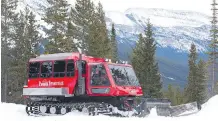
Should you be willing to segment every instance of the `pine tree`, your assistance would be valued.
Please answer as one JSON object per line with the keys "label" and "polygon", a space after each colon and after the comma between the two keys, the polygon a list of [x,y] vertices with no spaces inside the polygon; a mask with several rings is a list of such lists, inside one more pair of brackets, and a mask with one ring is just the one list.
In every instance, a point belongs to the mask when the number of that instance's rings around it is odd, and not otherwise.
{"label": "pine tree", "polygon": [[64,47],[68,44],[65,40],[67,31],[67,25],[68,17],[67,13],[68,7],[69,6],[66,0],[47,0],[49,6],[45,11],[45,16],[43,19],[50,27],[51,25],[51,29],[50,29],[46,32],[48,36],[49,42],[49,43],[46,47],[46,51],[49,53],[56,53],[63,52],[66,50],[62,48]]}
{"label": "pine tree", "polygon": [[79,42],[79,48],[83,48],[83,53],[84,53],[91,56],[97,57],[110,58],[111,56],[111,44],[109,39],[107,30],[106,25],[105,18],[105,14],[103,10],[103,7],[100,2],[96,8],[93,3],[89,0],[77,0],[74,9],[72,9],[71,14],[73,16],[72,18],[72,22],[76,25],[75,30],[75,36],[76,38]]}
{"label": "pine tree", "polygon": [[168,86],[168,89],[166,95],[167,98],[170,99],[171,103],[171,105],[175,105],[175,96],[174,92],[175,90],[170,83]]}
{"label": "pine tree", "polygon": [[[146,50],[147,51],[145,47],[146,42],[144,36],[143,38],[142,34],[139,34],[139,39],[137,43],[136,42],[136,46],[133,50],[133,52],[131,56],[131,62],[134,69],[139,80],[143,90],[145,93],[145,89],[146,90],[148,85],[146,83],[147,81],[145,77],[146,69],[147,59],[146,54],[147,54]],[[146,92],[145,95],[147,95]]]}
{"label": "pine tree", "polygon": [[212,7],[213,15],[211,23],[212,24],[211,29],[211,39],[209,47],[209,53],[208,51],[209,56],[209,60],[210,68],[213,70],[210,70],[210,72],[212,83],[212,92],[211,96],[215,95],[214,94],[214,87],[216,83],[216,81],[218,78],[218,68],[217,70],[218,66],[218,34],[217,21],[218,23],[217,18],[217,10],[216,6],[217,6],[216,0],[213,0]]}
{"label": "pine tree", "polygon": [[207,83],[206,85],[207,81],[206,66],[206,64],[201,58],[197,65],[197,82],[195,87],[196,89],[196,98],[195,100],[200,103],[202,104],[205,100],[206,98],[206,93]]}
{"label": "pine tree", "polygon": [[118,51],[117,44],[116,35],[116,31],[114,27],[114,24],[112,24],[111,35],[111,40],[112,54],[112,58],[113,62],[118,61]]}
{"label": "pine tree", "polygon": [[166,91],[164,91],[164,97],[168,99],[170,99],[171,103],[172,106],[177,105],[183,104],[184,102],[184,95],[182,90],[180,90],[179,86],[174,86],[170,84],[168,86],[168,90]]}
{"label": "pine tree", "polygon": [[12,81],[11,82],[9,88],[8,86],[8,90],[11,94],[9,98],[10,102],[22,103],[21,94],[21,88],[24,84],[25,78],[26,65],[24,64],[28,64],[22,61],[24,54],[24,50],[27,48],[23,46],[24,44],[26,31],[25,30],[25,23],[26,23],[24,14],[21,12],[20,12],[19,16],[14,22],[15,28],[14,33],[15,31],[15,36],[14,34],[13,38],[15,42],[15,46],[12,50],[12,52],[13,58],[11,63],[10,66],[13,67],[9,73]]}
{"label": "pine tree", "polygon": [[32,12],[29,11],[26,7],[25,12],[26,13],[20,12],[18,19],[17,18],[15,22],[14,20],[15,30],[15,34],[13,37],[13,38],[15,41],[15,47],[14,47],[12,52],[13,58],[11,65],[9,65],[13,67],[11,71],[10,72],[10,76],[12,79],[10,87],[7,89],[11,92],[10,99],[11,102],[19,103],[23,103],[23,101],[22,96],[21,98],[23,86],[27,80],[27,68],[28,60],[35,55],[34,47],[38,42],[40,38],[39,36],[39,32],[37,31],[38,27],[38,25],[36,25],[36,22],[35,17]]}
{"label": "pine tree", "polygon": [[74,23],[76,25],[75,30],[75,34],[74,32],[75,37],[78,41],[78,47],[83,50],[83,53],[87,53],[88,51],[88,46],[87,44],[91,37],[89,37],[89,32],[91,31],[90,28],[90,24],[91,26],[94,22],[95,11],[94,4],[94,3],[89,0],[76,0],[75,7],[76,8],[72,8],[70,14],[72,16],[71,19],[72,23]]}
{"label": "pine tree", "polygon": [[176,88],[175,97],[175,105],[179,105],[184,103],[183,93],[181,91],[179,87]]}
{"label": "pine tree", "polygon": [[177,105],[183,104],[184,102],[183,92],[182,92],[178,86],[177,87],[170,84],[168,86],[168,90],[164,92],[164,97],[168,99],[170,99],[171,103],[172,106]]}
{"label": "pine tree", "polygon": [[17,0],[5,0],[1,1],[1,76],[2,74],[1,79],[2,80],[1,82],[2,100],[5,101],[8,95],[7,87],[9,78],[8,73],[10,71],[11,67],[10,68],[11,56],[11,51],[10,47],[13,46],[14,41],[13,41],[12,37],[14,33],[13,30],[14,28],[13,21],[17,19],[17,15],[14,11],[17,7]]}
{"label": "pine tree", "polygon": [[104,56],[103,54],[105,53],[100,51],[102,51],[102,47],[101,45],[103,44],[103,40],[102,42],[100,35],[99,37],[100,33],[99,23],[98,20],[95,20],[93,24],[89,25],[89,29],[88,33],[89,39],[87,42],[87,50],[88,50],[87,54],[94,57],[100,57]]}
{"label": "pine tree", "polygon": [[189,58],[189,69],[188,84],[185,91],[186,91],[185,94],[187,100],[185,101],[187,102],[191,102],[196,101],[201,104],[202,103],[203,103],[206,97],[206,82],[207,78],[206,71],[206,64],[203,60],[199,59],[201,60],[197,63],[197,56],[196,48],[194,44],[191,45],[191,46]]}
{"label": "pine tree", "polygon": [[215,94],[218,94],[218,80],[215,82],[217,82],[215,86]]}
{"label": "pine tree", "polygon": [[[91,38],[90,39],[88,43],[89,49],[87,50],[93,50],[95,48],[97,53],[91,53],[91,51],[88,51],[88,54],[93,56],[105,58],[111,58],[112,53],[111,52],[111,44],[109,39],[107,30],[106,26],[105,17],[105,13],[104,13],[102,4],[99,2],[97,7],[96,8],[97,12],[96,10],[95,16],[93,16],[93,24],[90,25],[89,34]],[[95,46],[97,47],[94,47]]]}
{"label": "pine tree", "polygon": [[188,83],[186,90],[186,94],[185,94],[187,97],[187,102],[189,102],[196,101],[197,96],[196,92],[197,80],[197,66],[196,64],[197,60],[197,56],[196,47],[192,42],[189,56],[189,68]]}
{"label": "pine tree", "polygon": [[26,8],[26,14],[25,14],[27,21],[26,26],[27,26],[26,30],[27,28],[27,41],[25,41],[26,46],[27,44],[27,55],[29,55],[28,53],[31,53],[31,56],[38,55],[39,55],[39,53],[36,49],[38,44],[39,44],[39,40],[43,37],[41,36],[40,36],[38,31],[39,27],[40,26],[36,24],[37,21],[35,19],[36,16]]}
{"label": "pine tree", "polygon": [[162,91],[161,93],[162,85],[162,84],[160,80],[160,75],[158,71],[158,65],[156,61],[155,60],[155,55],[156,45],[153,37],[152,26],[149,20],[148,19],[147,27],[145,31],[145,36],[147,37],[143,37],[141,33],[139,36],[139,41],[136,45],[136,46],[133,50],[132,56],[132,60],[131,61],[134,68],[136,72],[136,74],[139,79],[143,89],[144,93],[145,94],[152,97],[162,97]]}
{"label": "pine tree", "polygon": [[66,52],[78,52],[77,45],[74,41],[75,37],[74,35],[75,31],[74,33],[75,26],[73,26],[73,25],[70,19],[69,19],[67,24],[67,28],[66,39],[63,40],[68,44],[63,44],[62,47],[63,51]]}

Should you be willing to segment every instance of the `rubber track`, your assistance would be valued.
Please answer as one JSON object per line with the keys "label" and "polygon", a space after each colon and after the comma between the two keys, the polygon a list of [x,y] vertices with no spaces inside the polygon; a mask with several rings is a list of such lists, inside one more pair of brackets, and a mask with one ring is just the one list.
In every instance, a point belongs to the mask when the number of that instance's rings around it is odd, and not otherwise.
{"label": "rubber track", "polygon": [[[124,117],[126,116],[122,114],[122,111],[116,111],[114,114],[113,109],[116,108],[111,105],[106,103],[95,103],[97,102],[89,103],[62,103],[44,102],[36,102],[32,103],[27,104],[26,109],[26,113],[31,116],[42,116],[59,115],[64,115],[60,113],[60,111],[56,110],[58,111],[54,114],[49,113],[49,111],[48,111],[45,113],[40,112],[40,106],[46,106],[48,110],[51,107],[56,107],[56,109],[60,109],[61,107],[65,107],[67,110],[66,114],[67,113],[68,113],[76,110],[82,112],[82,108],[86,107],[88,110],[88,115],[96,115],[100,114],[109,115],[116,115]],[[121,112],[120,114],[118,113]]]}

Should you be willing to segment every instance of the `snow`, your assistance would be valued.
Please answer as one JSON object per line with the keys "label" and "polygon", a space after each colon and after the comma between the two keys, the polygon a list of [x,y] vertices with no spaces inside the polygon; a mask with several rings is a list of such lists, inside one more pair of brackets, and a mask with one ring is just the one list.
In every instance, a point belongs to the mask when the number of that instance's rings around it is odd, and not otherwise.
{"label": "snow", "polygon": [[107,12],[106,11],[105,16],[111,19],[113,23],[118,24],[131,26],[135,25],[130,19],[126,17],[124,13],[120,12],[115,12],[109,11],[111,12]]}
{"label": "snow", "polygon": [[185,26],[198,27],[206,24],[210,24],[210,17],[201,13],[189,11],[170,10],[164,9],[155,9],[137,8],[131,8],[126,11],[125,14],[133,15],[134,16],[143,22],[147,22],[146,21],[148,18],[153,22],[151,23],[157,26],[167,27],[178,26]]}
{"label": "snow", "polygon": [[88,121],[86,120],[93,121],[103,121],[101,120],[108,121],[121,121],[119,120],[128,121],[133,121],[131,120],[138,121],[182,121],[191,120],[200,121],[204,121],[209,119],[211,121],[217,121],[218,117],[218,95],[216,95],[206,102],[203,106],[202,110],[196,113],[190,115],[186,115],[179,117],[171,117],[157,116],[156,109],[154,108],[152,109],[150,114],[146,117],[142,118],[132,117],[125,118],[117,117],[111,117],[102,115],[96,116],[89,116],[86,114],[75,111],[67,114],[63,116],[46,116],[38,117],[28,116],[25,112],[25,106],[23,105],[14,104],[10,103],[0,103],[0,120],[3,121],[5,120],[10,121],[58,121],[70,121],[74,120],[79,121]]}
{"label": "snow", "polygon": [[[124,25],[133,26],[137,24],[141,25],[146,24],[148,17],[152,22],[152,24],[156,26],[167,27],[184,26],[195,27],[199,27],[203,25],[209,25],[210,23],[210,17],[204,14],[196,12],[189,11],[169,10],[165,9],[139,8],[130,8],[125,11],[126,12],[112,11],[106,11],[106,17],[110,18],[115,24],[120,24]],[[134,18],[135,19],[134,21],[127,17],[128,16],[130,16]]]}

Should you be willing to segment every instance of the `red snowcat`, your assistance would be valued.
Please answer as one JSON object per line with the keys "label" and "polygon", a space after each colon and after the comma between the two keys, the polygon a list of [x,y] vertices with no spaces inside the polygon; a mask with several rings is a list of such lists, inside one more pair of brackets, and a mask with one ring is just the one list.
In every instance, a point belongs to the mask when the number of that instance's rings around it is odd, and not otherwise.
{"label": "red snowcat", "polygon": [[142,98],[143,94],[142,89],[137,78],[132,66],[126,63],[112,63],[109,59],[99,58],[83,55],[79,53],[59,53],[53,54],[41,55],[35,58],[30,58],[28,65],[28,80],[26,84],[23,89],[23,95],[27,101],[26,112],[30,115],[63,115],[67,113],[75,110],[88,113],[90,115],[96,115],[100,114],[128,116],[133,115],[147,115],[149,112],[149,105],[155,106],[162,110],[162,115],[170,115],[170,104],[169,100],[164,100],[150,99]]}

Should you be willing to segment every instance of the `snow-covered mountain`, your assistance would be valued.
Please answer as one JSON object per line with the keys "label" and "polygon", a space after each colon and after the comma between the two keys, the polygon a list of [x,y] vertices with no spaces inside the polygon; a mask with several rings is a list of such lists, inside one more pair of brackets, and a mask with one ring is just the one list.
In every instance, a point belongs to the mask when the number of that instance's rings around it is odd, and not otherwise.
{"label": "snow-covered mountain", "polygon": [[159,46],[164,48],[167,47],[173,48],[177,51],[181,52],[188,52],[191,43],[196,44],[198,51],[202,52],[208,49],[206,47],[209,37],[209,33],[210,17],[201,13],[189,11],[180,11],[161,9],[156,9],[136,8],[131,8],[122,13],[113,11],[111,12],[106,12],[107,22],[108,28],[110,28],[111,24],[114,23],[118,32],[118,35],[121,39],[121,44],[123,39],[133,38],[129,40],[136,41],[134,36],[138,34],[143,32],[146,26],[147,19],[149,18],[154,27],[154,32],[156,40]]}
{"label": "snow-covered mountain", "polygon": [[[188,52],[190,48],[191,43],[195,44],[201,58],[205,59],[205,55],[203,54],[207,49],[208,42],[209,38],[210,26],[210,17],[207,15],[198,12],[181,10],[171,10],[155,8],[128,8],[125,12],[113,11],[105,11],[107,26],[108,30],[110,31],[112,23],[114,23],[117,34],[119,57],[125,60],[130,58],[128,58],[138,39],[138,34],[143,33],[146,26],[146,24],[148,17],[153,25],[154,36],[158,46],[156,55],[159,63],[160,72],[165,83],[164,84],[165,88],[169,83],[177,84],[184,88],[187,80],[188,68],[187,64],[188,60]],[[46,0],[24,0],[24,2],[21,2],[18,7],[21,11],[26,4],[35,14],[39,24],[41,25],[39,32],[45,36],[44,28],[49,28],[49,26],[41,19],[44,11],[40,8],[48,7]],[[72,6],[75,1],[71,0],[67,0]]]}

